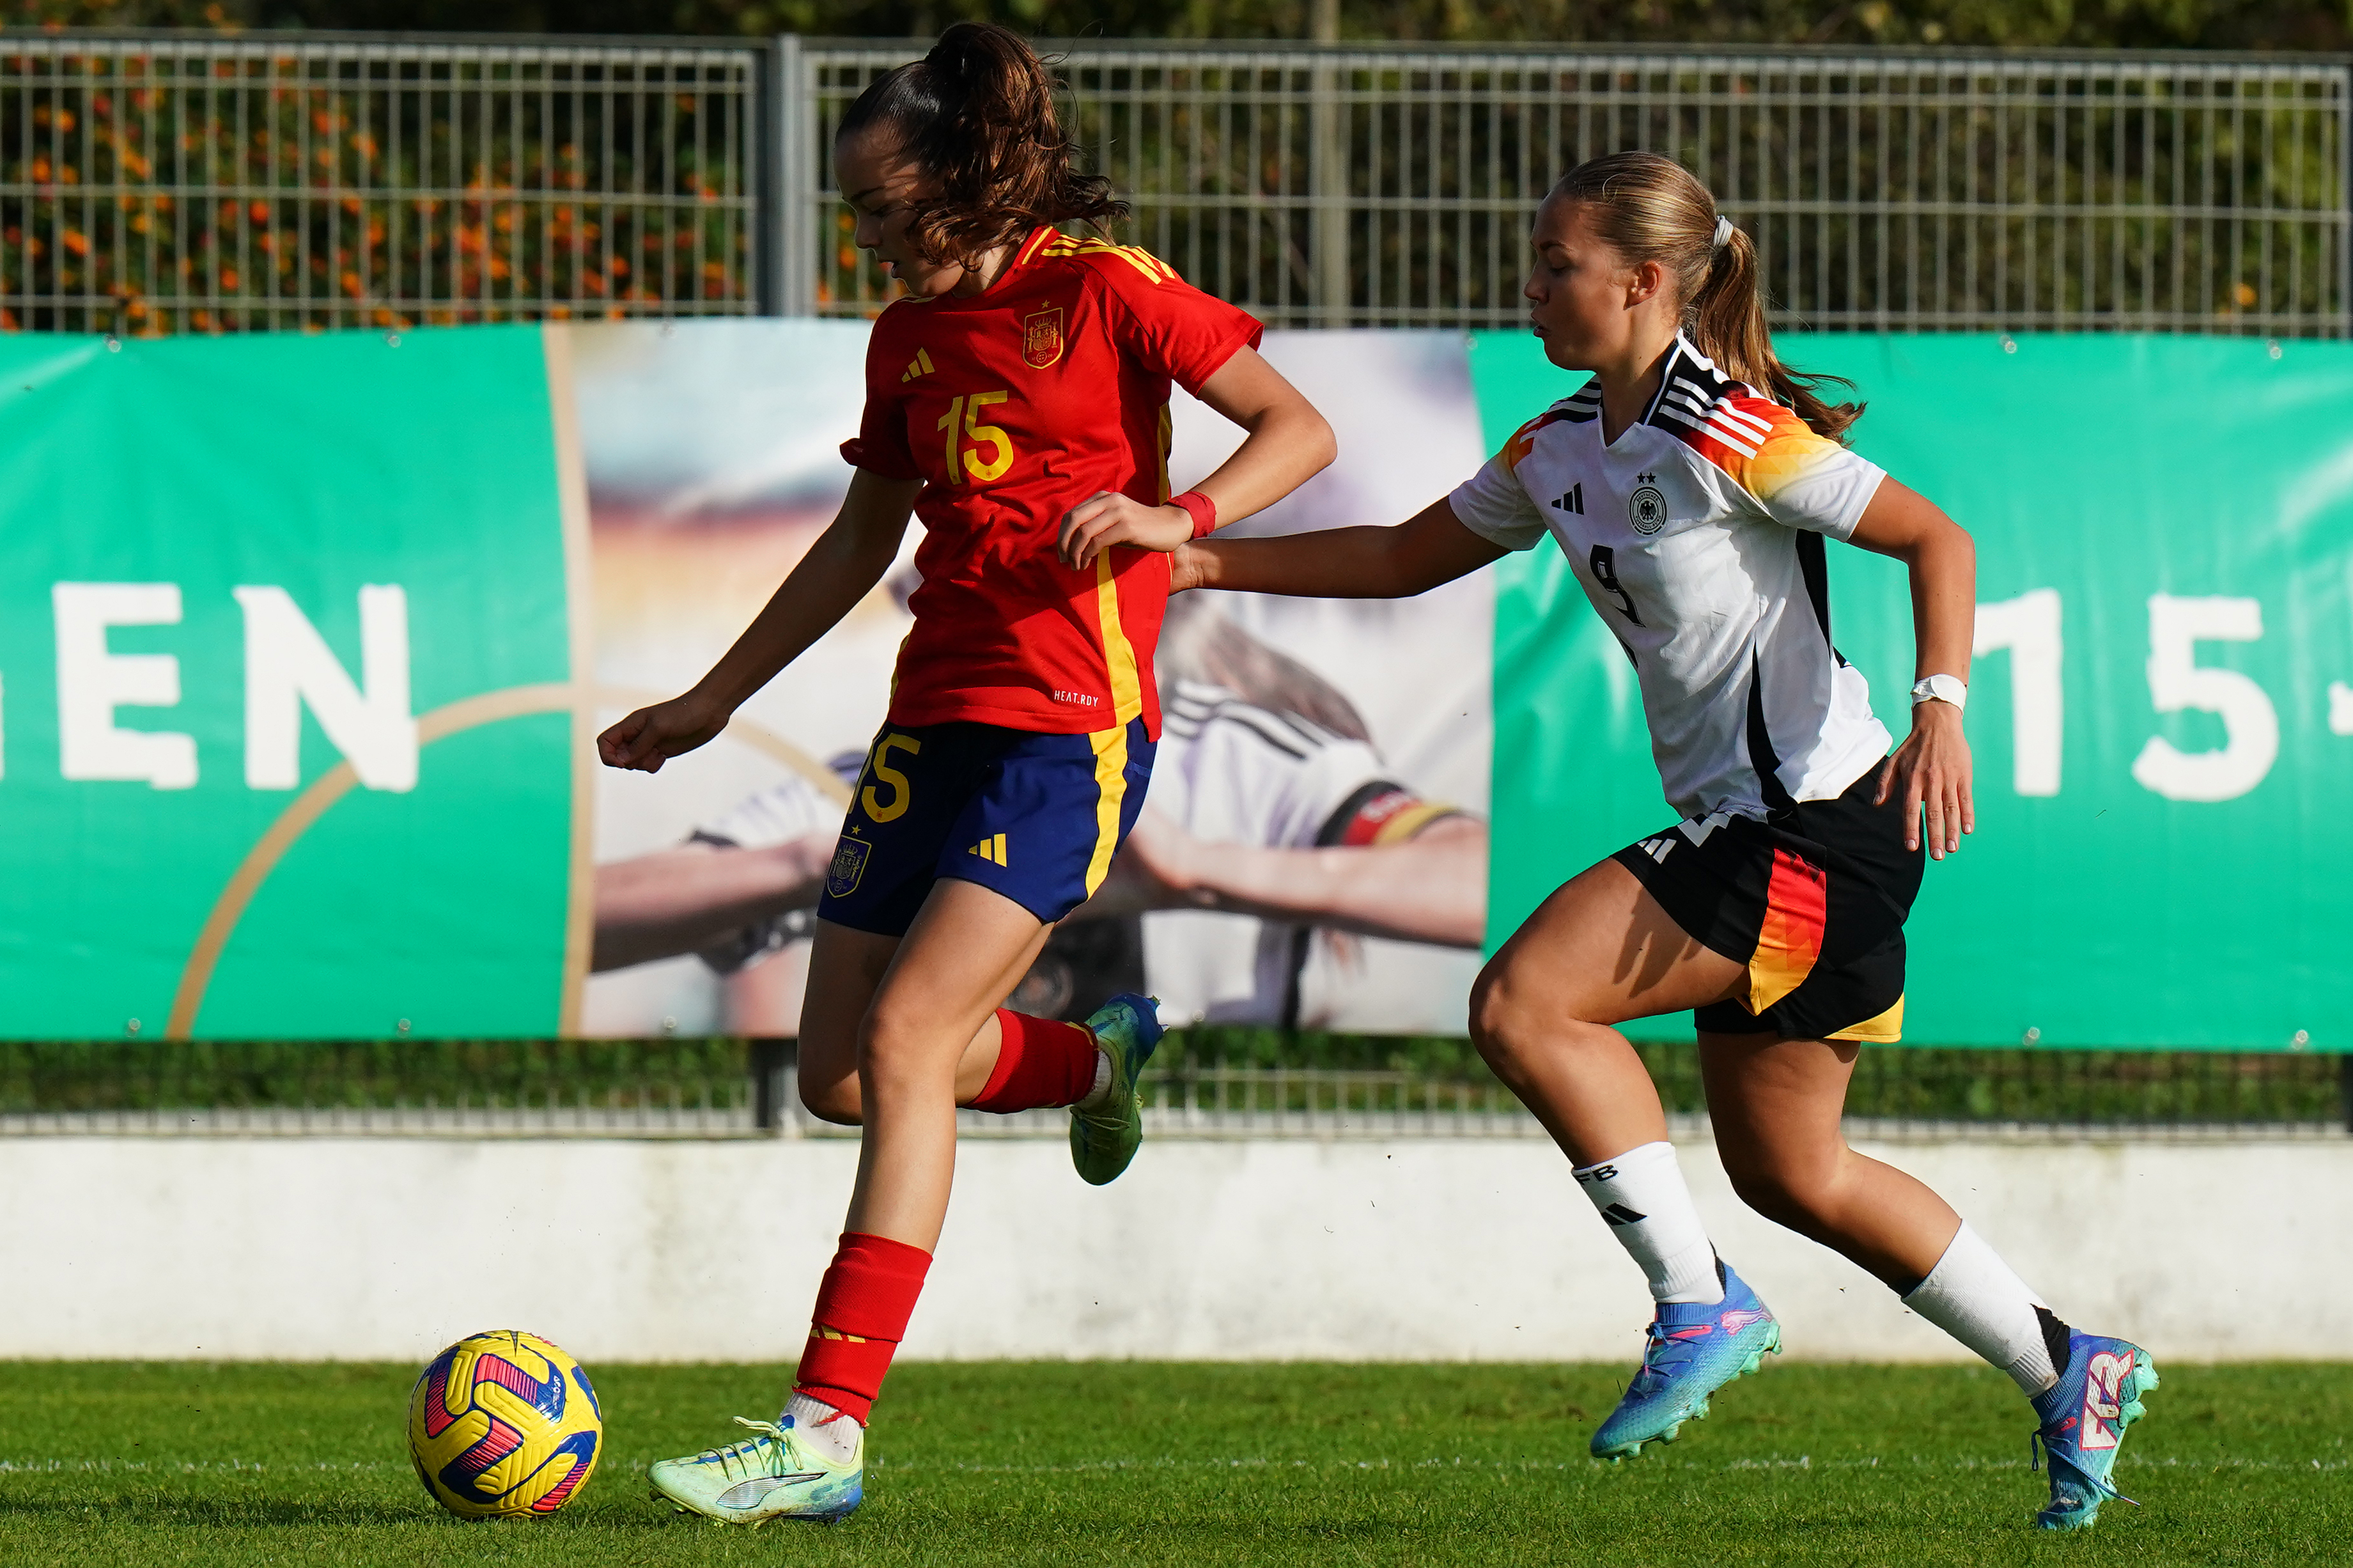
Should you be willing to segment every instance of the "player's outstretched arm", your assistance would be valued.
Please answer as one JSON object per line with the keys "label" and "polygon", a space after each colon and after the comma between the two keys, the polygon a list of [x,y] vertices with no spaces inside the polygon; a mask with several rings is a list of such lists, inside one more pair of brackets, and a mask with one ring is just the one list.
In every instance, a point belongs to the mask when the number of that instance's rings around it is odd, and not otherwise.
{"label": "player's outstretched arm", "polygon": [[[1242,347],[1199,388],[1200,400],[1249,434],[1240,447],[1193,491],[1211,500],[1219,527],[1239,521],[1277,502],[1330,464],[1336,454],[1336,440],[1323,415],[1256,351]],[[1191,538],[1194,520],[1183,508],[1172,504],[1155,507],[1107,490],[1092,496],[1065,515],[1059,538],[1059,553],[1072,567],[1086,567],[1103,548],[1121,543],[1167,552]]]}
{"label": "player's outstretched arm", "polygon": [[1250,540],[1207,540],[1184,545],[1172,564],[1171,592],[1190,588],[1214,588],[1292,595],[1347,598],[1412,597],[1499,559],[1506,550],[1463,527],[1444,498],[1404,522],[1394,526],[1364,526]]}
{"label": "player's outstretched arm", "polygon": [[[1915,613],[1917,678],[1943,673],[1967,683],[1973,647],[1975,601],[1975,553],[1972,537],[1926,499],[1890,479],[1883,480],[1858,523],[1851,542],[1906,563]],[[1913,731],[1882,767],[1876,804],[1900,794],[1906,813],[1906,847],[1919,848],[1924,805],[1929,854],[1935,859],[1957,850],[1962,835],[1974,832],[1971,758],[1958,707],[1934,698],[1913,705]]]}
{"label": "player's outstretched arm", "polygon": [[797,565],[748,628],[696,686],[677,699],[636,710],[603,732],[597,741],[600,758],[607,766],[657,773],[667,760],[702,746],[723,731],[737,707],[836,624],[876,585],[895,557],[922,482],[890,480],[862,469],[855,471],[846,499],[834,521]]}

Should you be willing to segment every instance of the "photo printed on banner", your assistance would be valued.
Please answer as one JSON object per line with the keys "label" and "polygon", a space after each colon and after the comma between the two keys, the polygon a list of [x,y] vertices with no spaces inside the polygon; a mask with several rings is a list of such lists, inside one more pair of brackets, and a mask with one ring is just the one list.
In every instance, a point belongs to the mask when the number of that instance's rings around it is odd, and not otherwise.
{"label": "photo printed on banner", "polygon": [[[1385,1032],[1459,1032],[1485,921],[1492,589],[1484,573],[1409,603],[1342,603],[1199,594],[1175,601],[1157,658],[1166,728],[1143,817],[1098,895],[1063,923],[1009,1004],[1031,1012],[1080,1018],[1121,989],[1158,994],[1166,1018]],[[686,689],[716,660],[831,520],[851,476],[837,447],[856,431],[863,389],[863,322],[604,324],[575,329],[575,392],[590,500],[599,721]],[[884,582],[836,628],[743,708],[724,736],[650,775],[599,770],[596,857],[596,938],[582,1024],[589,1035],[797,1034],[812,921],[853,779],[886,709],[893,658],[906,632],[917,524]],[[1484,455],[1459,333],[1270,333],[1266,353],[1325,412],[1340,436],[1341,462],[1240,531],[1290,531],[1400,520],[1446,491]],[[1208,475],[1240,434],[1178,392],[1171,478],[1179,489]]]}

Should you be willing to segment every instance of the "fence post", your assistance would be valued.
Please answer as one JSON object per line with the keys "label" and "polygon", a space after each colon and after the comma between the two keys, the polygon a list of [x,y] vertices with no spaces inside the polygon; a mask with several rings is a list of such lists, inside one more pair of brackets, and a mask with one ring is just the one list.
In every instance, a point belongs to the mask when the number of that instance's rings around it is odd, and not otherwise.
{"label": "fence post", "polygon": [[794,1037],[758,1037],[749,1040],[754,1128],[760,1131],[781,1136],[793,1135],[796,1121],[787,1106],[794,1092],[798,1041]]}
{"label": "fence post", "polygon": [[771,75],[764,99],[767,122],[763,125],[765,178],[762,184],[763,313],[774,316],[806,316],[815,313],[812,221],[814,180],[808,164],[810,98],[807,64],[797,35],[778,35],[769,53]]}
{"label": "fence post", "polygon": [[2353,1051],[2340,1056],[2340,1099],[2344,1123],[2348,1133],[2353,1133]]}
{"label": "fence post", "polygon": [[1348,73],[1329,50],[1317,50],[1311,78],[1309,190],[1316,313],[1323,327],[1340,328],[1349,325],[1351,279],[1349,250],[1351,191],[1347,112],[1342,95]]}

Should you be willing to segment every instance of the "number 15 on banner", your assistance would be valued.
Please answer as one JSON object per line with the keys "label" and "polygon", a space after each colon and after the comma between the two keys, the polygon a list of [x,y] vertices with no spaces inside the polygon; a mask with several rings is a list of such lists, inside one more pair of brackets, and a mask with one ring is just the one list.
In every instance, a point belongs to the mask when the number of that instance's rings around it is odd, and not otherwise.
{"label": "number 15 on banner", "polygon": [[[2253,597],[2158,595],[2149,596],[2147,676],[2153,710],[2159,714],[2195,710],[2217,715],[2226,735],[2220,748],[2186,752],[2160,735],[2147,738],[2130,767],[2135,781],[2165,799],[2186,802],[2221,802],[2247,795],[2262,783],[2277,761],[2281,742],[2278,715],[2269,694],[2248,674],[2197,664],[2199,642],[2257,642],[2263,636],[2262,604]],[[2058,590],[2042,587],[2011,599],[1978,605],[1973,652],[1978,657],[2007,651],[2011,660],[2013,784],[2021,796],[2054,796],[2060,793],[2064,725],[2063,604]],[[2340,684],[2331,689],[2331,729],[2353,733],[2353,697]]]}

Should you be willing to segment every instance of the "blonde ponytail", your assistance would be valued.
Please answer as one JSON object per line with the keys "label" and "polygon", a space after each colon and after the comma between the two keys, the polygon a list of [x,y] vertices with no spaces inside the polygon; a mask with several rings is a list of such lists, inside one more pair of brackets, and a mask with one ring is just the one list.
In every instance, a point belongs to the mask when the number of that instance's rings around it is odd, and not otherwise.
{"label": "blonde ponytail", "polygon": [[1714,199],[1694,176],[1672,160],[1649,153],[1620,153],[1588,161],[1562,178],[1552,195],[1592,208],[1595,232],[1628,263],[1656,261],[1668,272],[1682,305],[1683,328],[1694,345],[1725,373],[1789,406],[1806,424],[1826,438],[1841,440],[1864,409],[1857,401],[1832,403],[1820,395],[1824,386],[1854,390],[1843,378],[1797,372],[1780,363],[1773,349],[1761,292],[1755,248],[1747,234],[1717,214]]}

